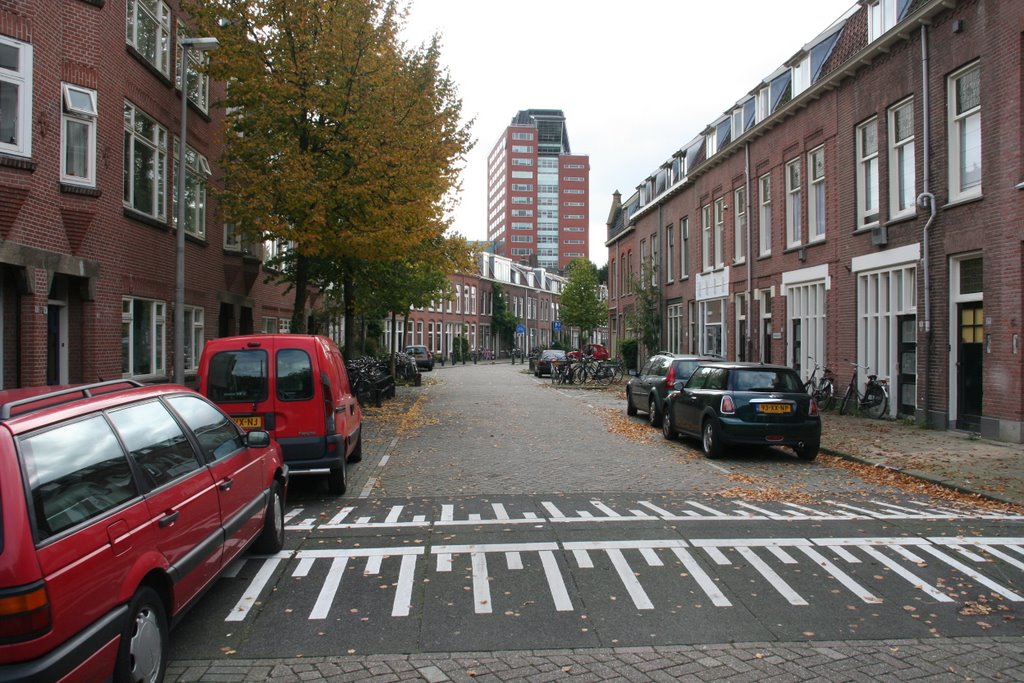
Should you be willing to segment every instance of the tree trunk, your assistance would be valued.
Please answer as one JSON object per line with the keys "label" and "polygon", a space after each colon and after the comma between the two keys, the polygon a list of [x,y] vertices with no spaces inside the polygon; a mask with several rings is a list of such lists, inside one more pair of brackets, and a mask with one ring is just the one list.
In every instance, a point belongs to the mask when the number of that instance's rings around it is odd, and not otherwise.
{"label": "tree trunk", "polygon": [[346,272],[342,275],[343,294],[344,298],[345,342],[344,346],[347,354],[353,356],[356,349],[356,337],[357,329],[355,323],[354,281],[350,273]]}
{"label": "tree trunk", "polygon": [[295,258],[295,279],[294,283],[295,293],[292,316],[291,333],[302,334],[307,332],[305,309],[308,293],[308,259],[300,254]]}

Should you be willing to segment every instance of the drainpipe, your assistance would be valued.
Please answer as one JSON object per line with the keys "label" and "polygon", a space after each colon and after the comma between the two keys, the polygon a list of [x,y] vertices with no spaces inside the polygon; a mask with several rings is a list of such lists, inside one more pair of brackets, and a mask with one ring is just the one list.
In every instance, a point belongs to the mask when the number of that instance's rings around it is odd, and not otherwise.
{"label": "drainpipe", "polygon": [[753,351],[752,316],[753,312],[752,291],[752,265],[753,261],[751,229],[750,170],[749,141],[744,146],[745,155],[744,176],[745,199],[746,231],[746,304],[747,350],[745,356],[748,361],[752,361]]}
{"label": "drainpipe", "polygon": [[930,248],[930,229],[937,215],[936,198],[930,191],[930,104],[928,38],[927,26],[922,24],[920,31],[921,39],[922,90],[923,108],[923,174],[922,193],[917,197],[918,206],[929,209],[929,217],[923,229],[924,320],[926,345],[925,354],[926,363],[925,380],[925,425],[931,422],[931,392],[933,331],[931,325],[931,316]]}

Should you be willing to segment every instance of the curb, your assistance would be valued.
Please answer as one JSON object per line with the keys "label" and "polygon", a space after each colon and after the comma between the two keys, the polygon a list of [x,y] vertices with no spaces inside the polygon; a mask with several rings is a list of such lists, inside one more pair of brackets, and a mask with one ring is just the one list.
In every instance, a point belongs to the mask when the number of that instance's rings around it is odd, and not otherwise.
{"label": "curb", "polygon": [[970,488],[960,484],[948,481],[919,470],[906,470],[877,462],[822,446],[820,451],[842,459],[861,464],[885,469],[894,472],[902,474],[961,493],[982,498],[1003,504],[1018,506],[1024,506],[1024,502],[1014,500],[997,494],[989,493]]}

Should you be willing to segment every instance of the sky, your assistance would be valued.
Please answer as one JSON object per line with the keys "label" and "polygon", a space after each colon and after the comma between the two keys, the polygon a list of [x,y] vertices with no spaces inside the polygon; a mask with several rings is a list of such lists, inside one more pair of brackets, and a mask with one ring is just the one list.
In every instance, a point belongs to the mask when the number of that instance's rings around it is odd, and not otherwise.
{"label": "sky", "polygon": [[440,35],[442,63],[458,88],[464,120],[476,119],[470,130],[475,145],[466,158],[461,174],[462,189],[453,218],[453,230],[472,240],[486,239],[486,161],[489,151],[520,109],[562,109],[573,154],[590,155],[590,259],[599,266],[607,262],[606,223],[614,190],[626,199],[647,176],[855,4],[855,0],[532,0],[405,0],[409,12],[403,36],[411,46],[424,43],[434,34]]}

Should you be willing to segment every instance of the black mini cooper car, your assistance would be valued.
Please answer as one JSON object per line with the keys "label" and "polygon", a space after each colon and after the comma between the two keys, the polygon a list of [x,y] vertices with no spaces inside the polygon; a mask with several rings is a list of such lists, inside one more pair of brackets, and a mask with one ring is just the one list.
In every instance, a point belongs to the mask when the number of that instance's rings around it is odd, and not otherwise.
{"label": "black mini cooper car", "polygon": [[666,399],[662,428],[665,439],[674,439],[678,433],[700,438],[706,457],[720,458],[728,446],[786,446],[792,448],[801,460],[812,460],[818,455],[821,433],[821,422],[816,403],[804,389],[797,373],[789,367],[751,363],[714,362],[701,365],[685,383],[677,382]]}

